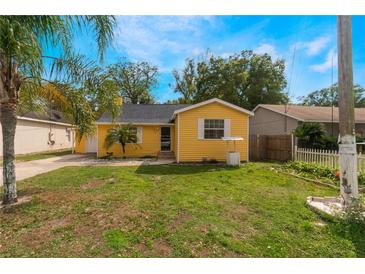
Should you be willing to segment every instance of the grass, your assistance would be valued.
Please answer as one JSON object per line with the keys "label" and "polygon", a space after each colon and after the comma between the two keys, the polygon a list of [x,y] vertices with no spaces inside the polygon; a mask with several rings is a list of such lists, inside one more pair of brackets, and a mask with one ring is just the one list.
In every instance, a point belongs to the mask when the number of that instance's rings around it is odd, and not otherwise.
{"label": "grass", "polygon": [[71,150],[69,149],[65,149],[67,150],[50,151],[39,153],[35,153],[19,155],[16,156],[16,160],[19,161],[23,161],[21,162],[28,161],[44,159],[48,158],[61,156],[71,154]]}
{"label": "grass", "polygon": [[32,202],[0,211],[0,253],[2,257],[365,257],[365,232],[328,220],[322,219],[305,206],[306,196],[329,196],[339,194],[332,189],[311,184],[302,180],[276,172],[270,167],[275,164],[251,163],[238,168],[225,168],[214,166],[174,166],[106,167],[67,167],[22,181],[18,185],[20,196],[32,196]]}

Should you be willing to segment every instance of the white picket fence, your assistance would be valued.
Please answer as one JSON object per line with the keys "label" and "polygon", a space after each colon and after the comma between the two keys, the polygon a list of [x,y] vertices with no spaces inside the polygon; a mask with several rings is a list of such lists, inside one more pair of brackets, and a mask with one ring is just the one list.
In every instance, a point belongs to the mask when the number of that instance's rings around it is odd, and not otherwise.
{"label": "white picket fence", "polygon": [[[339,156],[338,151],[334,150],[322,150],[318,149],[300,148],[295,147],[294,154],[294,160],[299,161],[314,163],[318,164],[318,165],[327,167],[335,169],[339,169]],[[358,171],[365,172],[365,155],[358,153]]]}

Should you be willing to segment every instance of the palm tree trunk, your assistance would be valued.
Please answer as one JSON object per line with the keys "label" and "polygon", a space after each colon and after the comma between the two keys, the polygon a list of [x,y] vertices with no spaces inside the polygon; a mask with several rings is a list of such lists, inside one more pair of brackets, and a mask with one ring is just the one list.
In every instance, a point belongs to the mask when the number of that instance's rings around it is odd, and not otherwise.
{"label": "palm tree trunk", "polygon": [[16,126],[17,121],[16,114],[17,105],[8,102],[1,104],[1,112],[0,119],[2,127],[3,143],[3,181],[4,189],[3,200],[3,204],[7,204],[16,203],[17,201],[16,181],[15,170],[14,142]]}

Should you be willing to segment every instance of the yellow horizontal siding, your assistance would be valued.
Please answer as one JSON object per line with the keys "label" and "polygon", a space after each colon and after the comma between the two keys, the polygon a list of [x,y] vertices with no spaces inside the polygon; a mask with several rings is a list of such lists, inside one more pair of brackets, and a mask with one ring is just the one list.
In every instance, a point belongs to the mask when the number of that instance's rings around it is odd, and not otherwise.
{"label": "yellow horizontal siding", "polygon": [[[186,162],[202,161],[203,158],[214,159],[220,161],[225,161],[226,157],[227,147],[226,142],[222,140],[198,140],[198,119],[231,119],[231,136],[236,136],[243,137],[244,141],[236,141],[236,148],[238,152],[240,152],[241,161],[248,161],[248,115],[218,103],[212,103],[207,105],[184,112],[179,114],[178,125],[180,129],[179,161]],[[233,151],[233,143],[229,148]]]}
{"label": "yellow horizontal siding", "polygon": [[86,135],[84,134],[81,139],[80,141],[79,136],[79,134],[76,130],[76,135],[75,148],[75,152],[78,153],[86,153]]}
{"label": "yellow horizontal siding", "polygon": [[[142,144],[126,144],[126,151],[125,155],[122,155],[122,148],[120,144],[115,144],[111,146],[107,151],[105,145],[105,138],[107,134],[108,129],[112,128],[112,125],[98,125],[98,156],[101,157],[106,156],[108,152],[113,152],[113,156],[120,157],[122,156],[129,157],[157,156],[160,151],[160,126],[156,125],[151,126],[141,125],[135,124],[134,126],[138,127],[142,127]],[[172,143],[174,143],[173,137],[175,136],[172,133]],[[173,133],[174,127],[172,126],[171,132]]]}

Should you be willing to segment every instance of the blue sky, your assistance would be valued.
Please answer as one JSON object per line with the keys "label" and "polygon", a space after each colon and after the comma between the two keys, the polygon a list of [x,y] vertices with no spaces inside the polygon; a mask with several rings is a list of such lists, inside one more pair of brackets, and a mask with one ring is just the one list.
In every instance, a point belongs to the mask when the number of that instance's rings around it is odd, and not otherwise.
{"label": "blue sky", "polygon": [[[179,97],[169,85],[174,83],[171,72],[174,68],[179,69],[183,67],[187,57],[201,58],[207,50],[216,55],[228,56],[246,49],[250,49],[260,53],[268,53],[274,58],[283,58],[286,62],[286,73],[290,87],[289,94],[292,101],[297,102],[297,98],[317,89],[329,86],[331,82],[332,68],[332,57],[334,61],[334,82],[337,78],[336,16],[332,16],[119,16],[113,44],[107,51],[105,63],[113,63],[121,57],[126,57],[132,61],[145,60],[159,67],[159,86],[153,90],[153,95],[161,102]],[[363,30],[365,23],[365,16],[353,16],[353,44],[354,82],[365,86],[365,37]],[[78,50],[91,58],[96,58],[96,48],[91,35],[84,34],[78,36],[75,43]]]}

